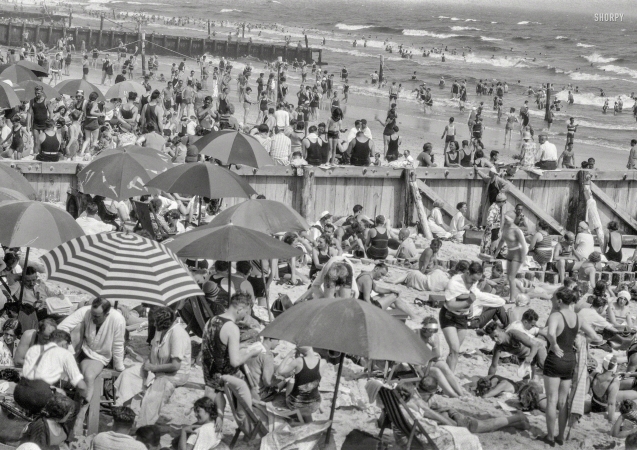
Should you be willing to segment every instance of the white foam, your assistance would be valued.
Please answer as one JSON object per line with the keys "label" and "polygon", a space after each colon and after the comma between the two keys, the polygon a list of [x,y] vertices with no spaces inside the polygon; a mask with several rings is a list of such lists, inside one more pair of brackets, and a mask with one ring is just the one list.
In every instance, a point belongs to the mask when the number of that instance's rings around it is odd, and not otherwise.
{"label": "white foam", "polygon": [[577,43],[576,46],[579,47],[588,48],[595,47],[595,45],[579,43]]}
{"label": "white foam", "polygon": [[581,57],[592,63],[609,63],[617,60],[617,58],[606,58],[601,55],[602,54],[596,53],[594,53],[590,55],[581,55]]}
{"label": "white foam", "polygon": [[[637,131],[637,126],[619,125],[606,124],[594,122],[590,122],[582,120],[579,120],[577,123],[583,127],[602,129],[614,130],[623,131]],[[609,109],[613,107],[614,101],[609,101]]]}
{"label": "white foam", "polygon": [[337,23],[339,24],[336,24],[335,28],[348,31],[352,31],[370,28],[372,28],[372,26],[368,25],[350,25],[341,23]]}
{"label": "white foam", "polygon": [[606,65],[604,66],[600,66],[599,68],[607,71],[631,76],[633,78],[637,78],[637,70],[630,69],[622,66],[610,65]]}
{"label": "white foam", "polygon": [[450,17],[446,16],[438,16],[439,19],[447,19]]}
{"label": "white foam", "polygon": [[492,21],[491,24],[496,24],[499,22],[495,21]]}
{"label": "white foam", "polygon": [[559,40],[565,40],[570,39],[566,36],[560,36],[562,35],[558,36],[554,39]]}
{"label": "white foam", "polygon": [[569,75],[572,80],[578,81],[606,81],[615,80],[616,78],[596,74],[592,74],[580,72],[573,72]]}
{"label": "white foam", "polygon": [[454,31],[472,30],[479,31],[481,30],[479,28],[471,27],[455,26],[451,26],[450,29]]}
{"label": "white foam", "polygon": [[477,20],[475,19],[465,19],[465,22],[477,22]]}
{"label": "white foam", "polygon": [[464,58],[460,55],[445,55],[447,59],[455,61],[465,62],[469,64],[476,64],[489,65],[497,67],[530,67],[523,63],[524,60],[520,58],[507,58],[499,57],[494,59],[477,56],[474,53],[466,55]]}
{"label": "white foam", "polygon": [[402,31],[402,34],[408,36],[424,36],[442,39],[451,38],[461,36],[457,34],[452,34],[434,33],[424,30],[419,30],[407,29]]}
{"label": "white foam", "polygon": [[484,41],[502,41],[503,39],[494,38],[485,36],[480,36],[481,40]]}
{"label": "white foam", "polygon": [[236,12],[242,12],[242,10],[234,9],[223,9],[219,12],[223,13]]}
{"label": "white foam", "polygon": [[518,22],[517,25],[525,25],[531,23],[528,21],[520,21],[522,22]]}
{"label": "white foam", "polygon": [[453,17],[449,20],[456,21],[462,20],[459,18]]}
{"label": "white foam", "polygon": [[[578,105],[595,106],[601,108],[608,97],[602,97],[597,94],[595,94],[588,92],[590,93],[573,93],[574,100],[574,104]],[[556,98],[564,102],[568,102],[568,91],[561,91],[556,94]],[[612,97],[609,101],[610,106],[612,107]]]}

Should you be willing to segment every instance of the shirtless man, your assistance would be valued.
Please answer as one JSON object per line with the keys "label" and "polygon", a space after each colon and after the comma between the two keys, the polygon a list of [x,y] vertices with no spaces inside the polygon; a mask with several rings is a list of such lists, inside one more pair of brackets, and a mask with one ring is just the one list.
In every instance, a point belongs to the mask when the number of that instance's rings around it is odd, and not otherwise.
{"label": "shirtless man", "polygon": [[[386,276],[388,272],[388,267],[383,263],[378,263],[371,271],[363,272],[355,279],[359,290],[359,299],[372,304],[384,310],[390,307],[399,309],[409,315],[410,319],[413,316],[407,304],[402,300],[398,298],[399,292],[394,290],[385,288],[378,286],[376,282]],[[372,298],[372,292],[379,294],[379,297]]]}
{"label": "shirtless man", "polygon": [[507,275],[510,287],[510,294],[509,301],[514,302],[518,292],[516,281],[516,276],[520,268],[525,261],[528,251],[528,246],[524,234],[520,228],[514,224],[515,213],[510,212],[505,215],[501,230],[501,238],[494,254],[498,255],[504,243],[507,245]]}
{"label": "shirtless man", "polygon": [[567,139],[566,144],[573,144],[575,132],[576,132],[579,125],[575,124],[574,121],[575,119],[572,117],[570,117],[570,121],[567,125]]}

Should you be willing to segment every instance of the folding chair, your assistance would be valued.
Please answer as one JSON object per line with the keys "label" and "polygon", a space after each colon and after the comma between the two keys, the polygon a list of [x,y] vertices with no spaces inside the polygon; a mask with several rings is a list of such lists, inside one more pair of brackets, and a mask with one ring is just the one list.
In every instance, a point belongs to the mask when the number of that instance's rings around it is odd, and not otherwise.
{"label": "folding chair", "polygon": [[[229,446],[231,450],[234,448],[241,432],[243,432],[248,441],[255,439],[258,435],[262,437],[268,434],[268,430],[267,428],[256,415],[252,409],[240,398],[234,395],[227,385],[224,388],[224,392],[229,404],[230,404],[231,410],[237,424],[237,429]],[[244,423],[237,419],[237,407],[241,407],[245,413],[253,429],[246,428]]]}
{"label": "folding chair", "polygon": [[137,201],[133,201],[133,208],[135,212],[137,219],[137,223],[136,228],[138,227],[148,232],[153,238],[157,239],[158,237],[155,232],[152,223],[150,207],[148,203]]}
{"label": "folding chair", "polygon": [[[402,399],[395,391],[385,387],[381,387],[378,393],[378,395],[383,405],[383,413],[379,421],[380,431],[379,438],[382,438],[384,429],[392,424],[408,437],[407,450],[411,450],[411,445],[414,440],[424,449],[425,446],[416,435],[418,431],[425,437],[434,450],[439,450],[434,442],[423,427],[414,416]],[[408,413],[414,425],[409,424],[400,408],[401,404]]]}

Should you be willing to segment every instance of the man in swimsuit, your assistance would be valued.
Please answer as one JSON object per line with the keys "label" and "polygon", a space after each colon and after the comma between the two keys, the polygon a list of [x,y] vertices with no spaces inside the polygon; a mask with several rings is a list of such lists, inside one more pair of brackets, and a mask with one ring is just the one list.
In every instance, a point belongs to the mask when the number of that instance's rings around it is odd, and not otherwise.
{"label": "man in swimsuit", "polygon": [[567,139],[566,144],[573,144],[574,136],[575,132],[576,132],[579,125],[576,125],[574,122],[575,119],[572,117],[570,117],[570,121],[567,125]]}
{"label": "man in swimsuit", "polygon": [[[357,277],[356,281],[359,291],[359,299],[372,304],[384,310],[390,307],[400,310],[409,315],[410,318],[413,317],[410,309],[404,301],[398,298],[399,291],[394,290],[378,286],[376,282],[384,277],[388,274],[388,267],[383,263],[378,263],[371,271],[363,272]],[[380,297],[372,298],[372,292],[379,293]]]}
{"label": "man in swimsuit", "polygon": [[493,355],[491,364],[488,371],[488,375],[495,375],[500,361],[501,352],[509,353],[517,357],[520,363],[536,364],[542,369],[547,354],[546,343],[535,338],[538,332],[536,325],[538,318],[537,314],[533,309],[529,309],[523,313],[521,322],[513,322],[505,329],[500,329],[494,321],[486,326],[484,330],[496,344],[493,350]]}

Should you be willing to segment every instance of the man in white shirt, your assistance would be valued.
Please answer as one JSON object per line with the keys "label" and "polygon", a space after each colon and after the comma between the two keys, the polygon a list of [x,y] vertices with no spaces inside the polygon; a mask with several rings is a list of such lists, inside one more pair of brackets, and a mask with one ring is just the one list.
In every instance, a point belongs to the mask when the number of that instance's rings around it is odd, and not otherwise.
{"label": "man in white shirt", "polygon": [[11,134],[12,128],[10,125],[10,121],[4,116],[0,116],[0,128],[1,126],[0,135],[0,152],[5,149],[10,147],[12,142],[9,138],[10,134]]}
{"label": "man in white shirt", "polygon": [[88,400],[86,384],[73,355],[68,349],[71,343],[71,336],[67,331],[56,330],[51,333],[48,344],[33,346],[26,352],[22,375],[26,382],[22,382],[17,385],[14,392],[14,399],[20,406],[35,414],[39,413],[53,394],[51,388],[61,381],[65,381],[76,387],[84,398]]}
{"label": "man in white shirt", "polygon": [[356,135],[361,129],[361,122],[360,120],[356,120],[354,124],[354,127],[349,130],[347,136],[346,140],[348,143],[355,139]]}
{"label": "man in white shirt", "polygon": [[367,127],[367,121],[366,119],[362,119],[361,122],[361,130],[364,134],[369,140],[373,140],[372,134],[371,130]]}
{"label": "man in white shirt", "polygon": [[557,169],[557,158],[558,160],[557,150],[556,146],[548,141],[548,134],[544,131],[539,134],[539,141],[540,145],[538,151],[538,161],[535,166],[543,170],[553,170]]}
{"label": "man in white shirt", "polygon": [[274,114],[276,121],[276,125],[278,129],[284,129],[290,125],[290,117],[288,112],[284,108],[282,104],[279,104]]}
{"label": "man in white shirt", "polygon": [[270,154],[276,165],[289,165],[292,152],[291,149],[291,140],[284,133],[284,128],[278,125],[276,134],[271,139],[271,149]]}
{"label": "man in white shirt", "polygon": [[269,128],[267,124],[263,123],[257,127],[258,133],[254,136],[262,145],[269,154],[271,150],[271,140],[269,136]]}
{"label": "man in white shirt", "polygon": [[87,205],[86,212],[86,216],[77,218],[76,221],[86,235],[98,234],[104,232],[115,231],[115,226],[102,222],[98,215],[98,205],[92,202]]}
{"label": "man in white shirt", "polygon": [[575,244],[574,253],[580,261],[586,260],[590,254],[594,251],[594,237],[590,232],[588,224],[583,221],[578,224],[577,230],[578,232],[575,239]]}
{"label": "man in white shirt", "polygon": [[602,297],[595,297],[591,305],[587,308],[585,307],[577,312],[578,317],[581,323],[585,323],[589,325],[598,333],[600,333],[604,330],[608,330],[615,333],[619,331],[605,318],[601,315],[605,315],[606,311],[608,307],[608,303],[606,299]]}

